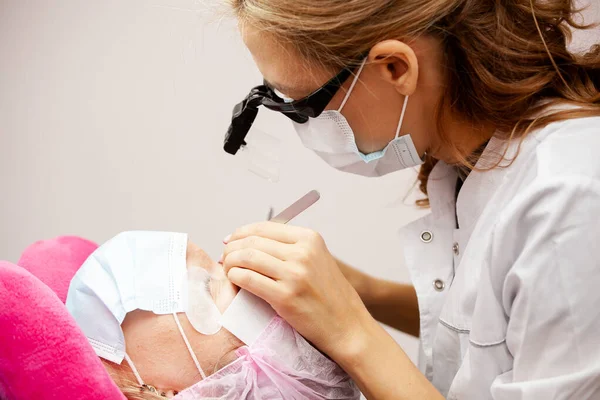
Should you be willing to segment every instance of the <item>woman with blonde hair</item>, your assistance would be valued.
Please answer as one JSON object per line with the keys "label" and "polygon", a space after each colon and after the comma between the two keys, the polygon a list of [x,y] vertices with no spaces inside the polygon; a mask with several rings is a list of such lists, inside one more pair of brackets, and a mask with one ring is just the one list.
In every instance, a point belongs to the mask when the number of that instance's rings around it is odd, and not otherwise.
{"label": "woman with blonde hair", "polygon": [[[600,95],[600,45],[593,46],[586,54],[572,54],[567,47],[572,29],[598,29],[578,23],[578,11],[570,0],[230,0],[244,40],[265,80],[236,109],[224,149],[235,154],[261,105],[290,117],[303,144],[337,170],[373,177],[420,165],[419,184],[425,196],[418,204],[431,208],[431,214],[403,229],[403,253],[414,284],[402,285],[373,278],[335,260],[318,233],[297,227],[262,222],[240,228],[227,238],[222,263],[231,282],[268,301],[297,331],[346,370],[369,399],[600,399],[600,310],[600,220]],[[376,320],[421,338],[418,369]]]}

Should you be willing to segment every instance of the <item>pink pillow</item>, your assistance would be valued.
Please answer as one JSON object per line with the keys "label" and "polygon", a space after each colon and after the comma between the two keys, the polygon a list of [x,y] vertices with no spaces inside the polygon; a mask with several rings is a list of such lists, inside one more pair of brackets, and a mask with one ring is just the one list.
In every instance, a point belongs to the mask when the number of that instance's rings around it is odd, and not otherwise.
{"label": "pink pillow", "polygon": [[79,237],[71,236],[62,236],[54,239],[38,241],[29,246],[23,253],[17,264],[26,269],[53,290],[58,296],[63,303],[65,304],[70,282],[77,271],[88,257],[95,251],[98,245],[88,240]]}
{"label": "pink pillow", "polygon": [[[6,262],[0,262],[0,398],[10,400],[44,400],[49,399],[108,400],[125,399],[108,374],[84,335],[63,304],[71,277],[95,246],[89,241],[71,237],[39,242],[31,246],[21,257],[28,270]],[[40,275],[39,280],[29,271]]]}

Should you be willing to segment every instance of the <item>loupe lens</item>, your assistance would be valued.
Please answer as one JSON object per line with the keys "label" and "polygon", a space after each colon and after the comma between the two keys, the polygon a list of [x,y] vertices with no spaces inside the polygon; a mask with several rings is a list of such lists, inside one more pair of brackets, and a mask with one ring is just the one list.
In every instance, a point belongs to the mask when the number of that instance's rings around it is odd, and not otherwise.
{"label": "loupe lens", "polygon": [[281,141],[276,137],[256,128],[252,128],[247,137],[247,145],[240,149],[239,156],[248,170],[261,177],[271,182],[279,182],[282,145]]}

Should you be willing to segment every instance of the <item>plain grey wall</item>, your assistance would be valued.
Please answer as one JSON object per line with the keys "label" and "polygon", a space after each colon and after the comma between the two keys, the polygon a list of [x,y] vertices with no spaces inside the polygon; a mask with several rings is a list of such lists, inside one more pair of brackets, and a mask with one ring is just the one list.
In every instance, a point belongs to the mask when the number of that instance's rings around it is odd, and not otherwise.
{"label": "plain grey wall", "polygon": [[[405,198],[417,176],[413,169],[379,179],[354,177],[334,171],[301,146],[286,118],[263,110],[256,126],[281,140],[280,183],[271,183],[247,171],[242,161],[222,152],[222,139],[229,123],[231,108],[262,78],[241,42],[232,20],[220,20],[211,10],[218,1],[202,2],[187,0],[108,0],[100,1],[66,0],[0,0],[0,258],[16,262],[21,251],[32,241],[64,234],[76,234],[101,242],[122,230],[143,229],[185,231],[215,258],[221,253],[221,239],[241,224],[264,219],[271,204],[278,211],[312,188],[322,192],[322,200],[294,223],[321,231],[333,253],[371,274],[399,281],[408,281],[397,233],[399,228],[425,213],[413,207],[414,197]],[[394,336],[413,360],[416,356],[417,341],[395,332]],[[591,32],[577,38],[578,45],[597,41]],[[600,15],[599,1],[595,0],[591,14]]]}

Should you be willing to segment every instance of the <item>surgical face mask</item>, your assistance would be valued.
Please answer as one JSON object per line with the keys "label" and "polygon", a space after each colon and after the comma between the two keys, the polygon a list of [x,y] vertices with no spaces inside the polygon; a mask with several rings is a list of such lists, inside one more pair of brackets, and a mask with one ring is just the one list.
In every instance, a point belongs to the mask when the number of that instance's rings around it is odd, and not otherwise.
{"label": "surgical face mask", "polygon": [[85,262],[72,279],[67,296],[66,305],[99,357],[118,364],[125,360],[129,363],[141,386],[145,385],[132,360],[126,353],[125,340],[121,325],[127,313],[137,309],[162,314],[172,314],[192,358],[201,376],[206,377],[181,326],[177,313],[186,313],[189,320],[196,330],[205,335],[211,335],[220,331],[220,313],[210,294],[209,285],[210,277],[203,267],[186,266],[187,235],[180,233],[156,232],[126,232],[118,235],[98,248]]}
{"label": "surgical face mask", "polygon": [[383,150],[367,154],[361,153],[356,144],[354,132],[345,118],[341,113],[353,90],[366,62],[366,58],[357,73],[343,101],[338,110],[326,110],[316,118],[312,118],[304,124],[294,123],[295,129],[304,145],[313,151],[332,167],[342,171],[364,176],[373,177],[380,176],[403,169],[419,165],[423,162],[416,149],[410,135],[399,136],[408,103],[408,96],[406,96],[397,128],[395,138]]}

